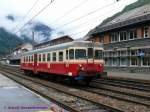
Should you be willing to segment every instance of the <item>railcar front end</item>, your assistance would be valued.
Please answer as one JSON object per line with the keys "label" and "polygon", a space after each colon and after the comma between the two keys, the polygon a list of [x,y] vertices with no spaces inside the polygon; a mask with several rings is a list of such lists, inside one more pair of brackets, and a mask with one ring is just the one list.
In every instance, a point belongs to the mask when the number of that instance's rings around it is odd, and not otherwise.
{"label": "railcar front end", "polygon": [[70,77],[69,78],[76,80],[83,80],[87,82],[89,82],[94,78],[102,77],[104,69],[103,52],[103,48],[101,44],[99,43],[87,42],[81,41],[74,41],[72,42],[62,44],[39,49],[27,52],[22,55],[21,64],[21,69],[25,71],[25,73],[29,74],[33,73],[35,74],[42,73],[46,73],[47,75],[56,76],[61,76],[66,78]]}

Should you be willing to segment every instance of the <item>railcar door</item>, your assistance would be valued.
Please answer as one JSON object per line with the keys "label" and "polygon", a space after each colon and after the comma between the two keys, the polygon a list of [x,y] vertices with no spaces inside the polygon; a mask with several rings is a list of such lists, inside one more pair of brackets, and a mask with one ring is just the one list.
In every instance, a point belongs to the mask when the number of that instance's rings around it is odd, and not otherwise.
{"label": "railcar door", "polygon": [[37,73],[37,54],[34,54],[34,73]]}

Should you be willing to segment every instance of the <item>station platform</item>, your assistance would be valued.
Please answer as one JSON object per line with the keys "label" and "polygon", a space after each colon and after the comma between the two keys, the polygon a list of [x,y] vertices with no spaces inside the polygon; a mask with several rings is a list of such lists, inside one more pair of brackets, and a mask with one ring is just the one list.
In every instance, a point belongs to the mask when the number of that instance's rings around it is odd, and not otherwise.
{"label": "station platform", "polygon": [[49,101],[37,94],[31,91],[19,84],[6,77],[1,74],[0,75],[0,112],[57,112],[68,112],[55,104]]}
{"label": "station platform", "polygon": [[144,74],[140,73],[132,73],[118,72],[110,72],[108,71],[107,73],[108,77],[116,77],[121,78],[134,79],[141,80],[150,81],[150,74],[146,74],[142,73]]}

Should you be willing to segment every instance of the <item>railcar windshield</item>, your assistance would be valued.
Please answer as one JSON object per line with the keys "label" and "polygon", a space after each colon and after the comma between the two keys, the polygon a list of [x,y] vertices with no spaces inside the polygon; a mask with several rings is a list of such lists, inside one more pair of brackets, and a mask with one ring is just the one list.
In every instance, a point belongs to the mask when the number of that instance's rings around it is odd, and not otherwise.
{"label": "railcar windshield", "polygon": [[84,49],[76,49],[75,52],[75,58],[78,59],[86,59],[86,50]]}
{"label": "railcar windshield", "polygon": [[95,59],[102,59],[102,50],[95,50]]}

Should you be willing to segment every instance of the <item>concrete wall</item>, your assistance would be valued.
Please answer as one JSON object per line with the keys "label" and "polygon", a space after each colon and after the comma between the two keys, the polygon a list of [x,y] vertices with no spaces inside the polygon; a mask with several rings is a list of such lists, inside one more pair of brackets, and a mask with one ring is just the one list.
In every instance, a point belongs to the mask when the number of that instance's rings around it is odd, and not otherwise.
{"label": "concrete wall", "polygon": [[108,66],[110,67],[106,66],[108,67],[105,66],[105,71],[109,71],[120,72],[135,73],[150,73],[150,67],[112,67]]}

